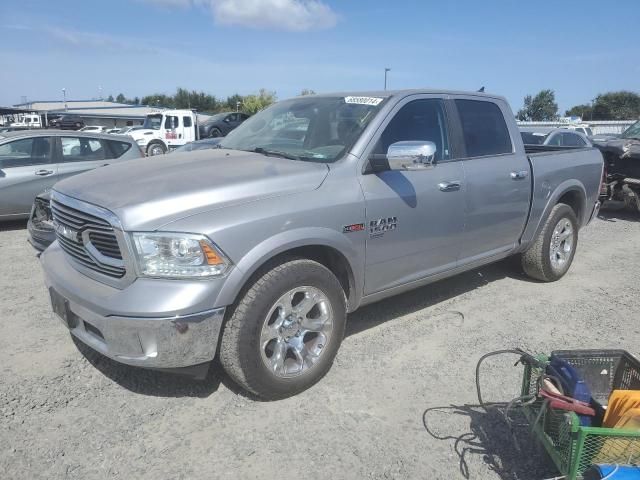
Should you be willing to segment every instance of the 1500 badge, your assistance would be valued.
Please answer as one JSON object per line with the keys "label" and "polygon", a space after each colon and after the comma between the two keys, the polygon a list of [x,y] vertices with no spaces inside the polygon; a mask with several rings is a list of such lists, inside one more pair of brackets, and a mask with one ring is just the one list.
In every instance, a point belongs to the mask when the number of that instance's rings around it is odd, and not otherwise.
{"label": "1500 badge", "polygon": [[397,227],[397,217],[387,217],[369,221],[369,233],[371,238],[379,237],[383,235],[387,232],[395,230]]}

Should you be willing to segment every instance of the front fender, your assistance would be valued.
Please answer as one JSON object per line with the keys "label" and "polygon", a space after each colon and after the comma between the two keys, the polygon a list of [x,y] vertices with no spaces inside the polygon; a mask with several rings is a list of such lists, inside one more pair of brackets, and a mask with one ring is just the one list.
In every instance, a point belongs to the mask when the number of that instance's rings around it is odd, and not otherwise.
{"label": "front fender", "polygon": [[353,286],[349,300],[349,312],[360,304],[364,281],[364,254],[350,240],[335,230],[318,227],[305,227],[281,232],[264,240],[249,251],[238,261],[225,282],[218,296],[216,304],[225,306],[233,304],[242,288],[256,271],[268,261],[278,255],[299,247],[322,246],[333,248],[344,256],[348,263],[351,271]]}
{"label": "front fender", "polygon": [[576,192],[580,200],[580,210],[582,214],[578,221],[581,227],[585,224],[585,216],[589,213],[586,208],[587,200],[587,193],[583,184],[579,181],[575,179],[569,179],[557,185],[553,191],[549,185],[542,184],[540,188],[535,191],[533,196],[530,217],[523,235],[521,244],[525,246],[529,244],[537,238],[552,210],[562,196],[570,192]]}

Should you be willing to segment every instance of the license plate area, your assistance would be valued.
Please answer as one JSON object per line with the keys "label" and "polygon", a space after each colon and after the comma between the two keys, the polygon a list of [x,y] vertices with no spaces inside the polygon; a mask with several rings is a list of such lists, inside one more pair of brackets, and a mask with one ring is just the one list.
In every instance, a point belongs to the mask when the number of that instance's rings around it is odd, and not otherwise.
{"label": "license plate area", "polygon": [[77,317],[70,309],[68,300],[58,293],[54,288],[50,288],[49,291],[51,299],[52,307],[54,312],[62,321],[69,329],[75,328],[77,325]]}

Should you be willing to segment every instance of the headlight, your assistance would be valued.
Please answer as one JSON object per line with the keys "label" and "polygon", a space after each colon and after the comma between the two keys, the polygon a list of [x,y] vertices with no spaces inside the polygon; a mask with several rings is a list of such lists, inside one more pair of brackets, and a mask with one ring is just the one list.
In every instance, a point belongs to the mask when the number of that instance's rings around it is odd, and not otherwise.
{"label": "headlight", "polygon": [[224,275],[230,266],[230,263],[221,251],[206,237],[202,235],[179,233],[133,233],[132,237],[140,273],[144,276],[171,278],[198,278]]}

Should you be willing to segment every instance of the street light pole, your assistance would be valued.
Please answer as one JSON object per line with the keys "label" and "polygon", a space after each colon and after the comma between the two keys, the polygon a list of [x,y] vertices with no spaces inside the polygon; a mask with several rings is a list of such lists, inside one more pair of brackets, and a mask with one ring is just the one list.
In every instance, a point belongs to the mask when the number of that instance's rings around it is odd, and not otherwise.
{"label": "street light pole", "polygon": [[385,68],[384,73],[384,90],[387,90],[387,73],[392,70],[389,68]]}

